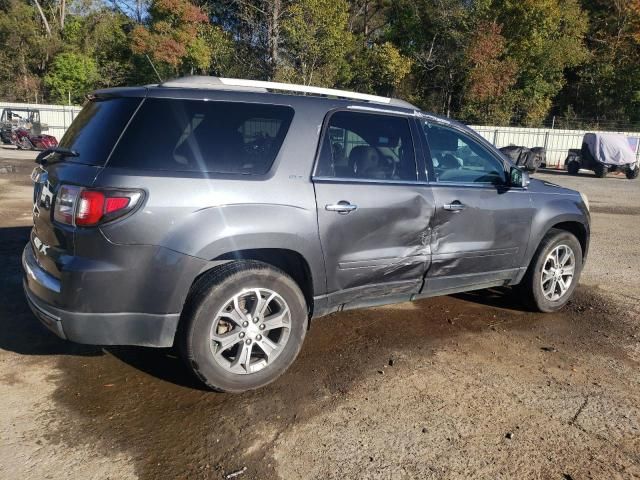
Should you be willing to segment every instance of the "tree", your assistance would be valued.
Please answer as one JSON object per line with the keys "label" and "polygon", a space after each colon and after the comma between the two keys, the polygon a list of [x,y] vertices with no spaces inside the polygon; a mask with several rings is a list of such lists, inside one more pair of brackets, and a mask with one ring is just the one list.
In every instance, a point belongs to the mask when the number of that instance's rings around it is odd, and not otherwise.
{"label": "tree", "polygon": [[637,73],[640,56],[640,0],[584,0],[583,5],[590,18],[589,28],[586,38],[586,43],[590,51],[589,61],[567,73],[571,80],[560,96],[556,113],[563,115],[569,111],[579,117],[586,117],[599,121],[621,123],[640,122],[640,78]]}
{"label": "tree", "polygon": [[412,62],[412,74],[402,89],[408,99],[428,110],[449,116],[458,111],[466,75],[465,52],[477,13],[481,1],[473,2],[466,0],[400,0],[393,2],[389,15],[389,38],[403,55],[408,56]]}
{"label": "tree", "polygon": [[132,52],[142,55],[148,55],[165,74],[171,75],[192,74],[205,71],[210,67],[213,51],[205,40],[210,28],[207,16],[201,8],[194,5],[188,0],[154,0],[151,5],[149,26],[137,25],[132,32]]}
{"label": "tree", "polygon": [[584,37],[587,27],[587,18],[576,0],[495,0],[487,11],[487,15],[503,27],[501,33],[506,40],[505,54],[515,62],[518,72],[516,83],[511,91],[514,96],[514,111],[513,120],[528,125],[538,125],[548,114],[554,98],[561,90],[565,83],[565,71],[581,64],[588,58],[588,52],[584,45]]}
{"label": "tree", "polygon": [[97,65],[94,59],[85,55],[76,53],[63,53],[56,56],[50,72],[45,76],[44,83],[50,91],[51,98],[56,102],[61,103],[67,103],[69,100],[74,103],[82,103],[86,94],[93,90],[96,81],[98,77],[98,70]]}
{"label": "tree", "polygon": [[346,61],[346,54],[350,49],[353,39],[352,34],[347,30],[348,12],[345,0],[336,0],[329,2],[322,0],[295,0],[288,6],[285,18],[282,23],[282,32],[286,46],[282,65],[278,67],[277,78],[281,80],[309,85],[332,86],[341,79],[348,68]]}
{"label": "tree", "polygon": [[3,47],[0,51],[0,95],[6,100],[28,101],[32,102],[42,97],[41,92],[41,80],[46,71],[48,59],[59,47],[59,43],[54,39],[46,39],[46,32],[39,19],[38,13],[35,7],[19,0],[10,0],[6,6],[6,10],[0,12],[0,43]]}
{"label": "tree", "polygon": [[462,114],[466,120],[488,124],[494,123],[499,124],[507,123],[511,120],[514,98],[510,91],[516,82],[517,66],[514,60],[506,56],[506,39],[501,35],[502,27],[494,22],[482,22],[478,26],[466,50],[466,61],[469,66],[469,70],[465,87]]}
{"label": "tree", "polygon": [[351,65],[351,79],[348,86],[358,91],[383,95],[392,95],[411,70],[412,63],[410,59],[402,54],[394,45],[389,42],[359,48],[355,51]]}

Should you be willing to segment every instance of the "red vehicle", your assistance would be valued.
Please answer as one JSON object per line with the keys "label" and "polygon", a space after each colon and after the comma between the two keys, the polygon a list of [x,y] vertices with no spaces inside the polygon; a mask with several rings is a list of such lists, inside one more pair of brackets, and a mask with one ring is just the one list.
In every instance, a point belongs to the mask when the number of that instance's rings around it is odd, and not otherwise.
{"label": "red vehicle", "polygon": [[40,113],[38,109],[18,108],[8,108],[3,110],[0,120],[0,137],[4,144],[12,144],[16,146],[20,149],[37,150],[43,150],[56,147],[58,143],[57,139],[53,136],[41,133],[47,130],[48,126],[40,122]]}

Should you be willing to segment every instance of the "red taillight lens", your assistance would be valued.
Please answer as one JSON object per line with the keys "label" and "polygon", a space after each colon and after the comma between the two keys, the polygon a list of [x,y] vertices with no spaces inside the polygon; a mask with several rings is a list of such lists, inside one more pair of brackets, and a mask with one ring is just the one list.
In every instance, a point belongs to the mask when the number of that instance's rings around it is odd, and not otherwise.
{"label": "red taillight lens", "polygon": [[128,206],[131,200],[127,197],[108,197],[106,199],[104,213],[107,214],[116,212],[125,208]]}
{"label": "red taillight lens", "polygon": [[61,187],[58,193],[54,213],[54,220],[68,225],[87,226],[94,226],[121,217],[134,209],[143,196],[142,191],[124,191],[89,189],[83,189],[79,187],[66,185]]}
{"label": "red taillight lens", "polygon": [[100,221],[104,213],[105,199],[105,195],[99,191],[83,190],[80,195],[80,199],[75,218],[76,225],[83,226],[95,225]]}

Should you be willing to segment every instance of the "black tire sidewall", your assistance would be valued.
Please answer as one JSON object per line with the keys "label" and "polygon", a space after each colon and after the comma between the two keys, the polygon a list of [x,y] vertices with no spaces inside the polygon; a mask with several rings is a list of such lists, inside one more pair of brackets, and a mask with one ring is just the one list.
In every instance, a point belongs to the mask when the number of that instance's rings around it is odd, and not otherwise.
{"label": "black tire sidewall", "polygon": [[[207,385],[215,389],[230,392],[240,392],[261,387],[273,381],[285,371],[295,359],[301,348],[307,329],[308,315],[303,294],[292,279],[282,272],[269,268],[249,268],[236,271],[210,286],[205,294],[198,300],[191,316],[189,325],[186,331],[186,344],[191,368]],[[213,358],[210,346],[210,332],[217,313],[228,300],[245,288],[268,288],[278,293],[287,304],[291,312],[291,328],[289,338],[283,350],[273,362],[258,372],[244,375],[231,373],[223,369]]]}
{"label": "black tire sidewall", "polygon": [[[543,312],[554,312],[562,308],[568,302],[579,282],[580,275],[582,270],[582,249],[580,243],[574,235],[568,232],[562,231],[554,231],[546,236],[536,257],[530,277],[530,287],[533,300],[536,308]],[[544,296],[541,285],[542,267],[549,253],[560,244],[567,244],[573,251],[575,259],[575,270],[573,279],[568,291],[558,301],[551,301]]]}
{"label": "black tire sidewall", "polygon": [[580,165],[579,162],[575,161],[570,161],[567,166],[567,170],[569,174],[573,175],[577,175],[578,174],[580,169]]}

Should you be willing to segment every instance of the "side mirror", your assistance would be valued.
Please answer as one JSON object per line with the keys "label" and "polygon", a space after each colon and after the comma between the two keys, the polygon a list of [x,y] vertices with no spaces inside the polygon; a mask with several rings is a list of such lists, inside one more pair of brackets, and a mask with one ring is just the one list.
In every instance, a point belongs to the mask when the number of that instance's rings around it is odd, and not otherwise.
{"label": "side mirror", "polygon": [[527,188],[530,182],[529,173],[526,171],[514,166],[512,166],[510,170],[510,186],[522,188]]}

